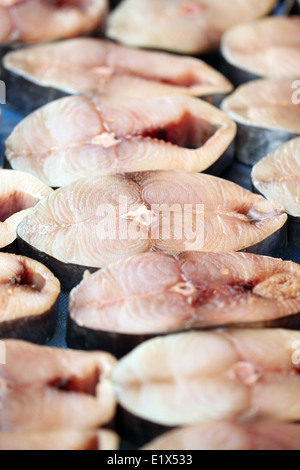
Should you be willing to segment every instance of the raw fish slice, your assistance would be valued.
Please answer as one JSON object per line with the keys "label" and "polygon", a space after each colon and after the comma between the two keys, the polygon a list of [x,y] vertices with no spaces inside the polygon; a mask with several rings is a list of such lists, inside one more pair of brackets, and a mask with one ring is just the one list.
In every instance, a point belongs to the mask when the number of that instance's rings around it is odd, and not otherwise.
{"label": "raw fish slice", "polygon": [[273,422],[245,424],[237,424],[229,422],[206,422],[167,433],[158,438],[145,446],[142,450],[211,450],[283,450],[299,450],[300,434],[300,426],[277,423]]}
{"label": "raw fish slice", "polygon": [[47,432],[68,429],[78,430],[94,428],[107,424],[113,419],[116,409],[115,397],[110,380],[111,373],[116,362],[114,358],[108,354],[100,352],[94,353],[85,353],[41,347],[18,341],[4,341],[6,364],[0,366],[0,402],[1,406],[0,423],[0,432],[13,433]]}
{"label": "raw fish slice", "polygon": [[300,138],[291,141],[283,145],[256,165],[253,169],[252,174],[252,181],[254,186],[257,191],[267,198],[281,204],[289,215],[289,231],[290,241],[300,247],[299,225],[300,209]]}
{"label": "raw fish slice", "polygon": [[13,169],[23,170],[36,176],[53,187],[63,186],[84,177],[136,171],[179,169],[197,172],[206,170],[214,165],[223,168],[230,164],[233,153],[230,147],[236,132],[236,125],[224,113],[204,102],[191,97],[180,96],[162,97],[146,99],[130,99],[99,96],[92,98],[76,96],[63,99],[52,103],[35,112],[19,124],[8,139],[6,145],[6,158]]}
{"label": "raw fish slice", "polygon": [[29,43],[46,41],[50,41],[62,38],[66,38],[91,32],[100,27],[100,23],[105,19],[108,7],[108,0],[60,0],[56,1],[36,0],[4,1],[0,1],[0,42],[4,43],[25,42]]}
{"label": "raw fish slice", "polygon": [[167,428],[190,425],[202,422],[222,420],[241,421],[271,421],[284,422],[299,421],[300,413],[299,393],[300,389],[299,360],[300,333],[283,330],[231,330],[212,333],[191,332],[151,340],[140,346],[120,361],[114,370],[112,377],[118,401],[123,410],[123,432],[130,436],[134,429],[139,433],[131,437],[145,443]]}
{"label": "raw fish slice", "polygon": [[75,348],[96,350],[102,348],[120,357],[145,340],[156,335],[168,334],[180,330],[213,328],[228,325],[255,327],[270,326],[280,326],[299,328],[300,298],[300,266],[289,262],[242,253],[183,253],[175,256],[156,253],[146,253],[129,258],[85,278],[79,286],[70,295],[68,345]]}
{"label": "raw fish slice", "polygon": [[219,48],[218,47],[223,33],[231,26],[258,18],[270,13],[277,4],[277,0],[233,0],[226,2],[219,0],[194,0],[190,1],[184,0],[124,0],[110,15],[108,19],[107,36],[122,43],[132,46],[163,49],[188,54],[198,54]]}
{"label": "raw fish slice", "polygon": [[233,183],[210,176],[176,171],[159,171],[82,179],[56,191],[49,197],[39,203],[21,223],[18,228],[18,240],[20,249],[32,257],[36,257],[48,265],[67,288],[72,288],[79,283],[86,268],[101,268],[132,255],[150,251],[176,252],[191,251],[217,252],[240,251],[260,252],[264,254],[279,253],[286,245],[286,226],[287,216],[281,207],[249,192]]}
{"label": "raw fish slice", "polygon": [[22,220],[39,201],[53,192],[53,190],[39,180],[28,173],[6,170],[0,170],[0,250],[13,251],[16,249],[16,231],[17,227]]}
{"label": "raw fish slice", "polygon": [[250,23],[236,26],[229,30],[224,36],[222,42],[222,52],[223,56],[231,66],[226,69],[226,71],[235,84],[240,84],[253,78],[253,76],[260,77],[288,77],[297,79],[300,75],[300,19],[296,17],[273,17]]}
{"label": "raw fish slice", "polygon": [[35,432],[22,434],[16,433],[0,433],[0,450],[56,450],[60,451],[73,450],[118,450],[119,446],[119,440],[117,435],[111,431],[102,430],[100,431],[73,430],[65,429],[67,430],[39,433]]}
{"label": "raw fish slice", "polygon": [[238,125],[238,130],[236,142],[236,155],[238,160],[247,165],[254,165],[269,153],[273,151],[284,143],[300,135],[300,99],[297,101],[297,91],[295,88],[295,81],[290,79],[267,79],[263,80],[259,80],[243,85],[236,90],[231,96],[224,100],[222,108]]}
{"label": "raw fish slice", "polygon": [[0,338],[16,338],[31,341],[37,343],[46,343],[54,334],[56,327],[56,323],[60,290],[60,283],[46,267],[39,263],[30,259],[18,256],[12,254],[0,253]]}
{"label": "raw fish slice", "polygon": [[[53,100],[57,95],[82,93],[86,94],[105,93],[117,96],[146,98],[150,96],[154,97],[162,95],[181,94],[204,97],[208,100],[219,104],[222,98],[233,90],[231,83],[222,75],[201,60],[189,57],[180,57],[169,54],[139,50],[120,46],[108,41],[89,38],[82,38],[31,47],[10,53],[4,59],[4,65],[8,72],[5,78],[9,103],[19,110],[29,112]],[[18,98],[14,98],[14,90],[18,87]]]}

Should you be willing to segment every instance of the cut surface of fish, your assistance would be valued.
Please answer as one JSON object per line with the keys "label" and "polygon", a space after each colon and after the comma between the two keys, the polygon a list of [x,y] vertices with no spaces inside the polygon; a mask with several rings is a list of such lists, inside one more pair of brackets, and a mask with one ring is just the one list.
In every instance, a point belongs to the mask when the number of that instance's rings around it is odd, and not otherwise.
{"label": "cut surface of fish", "polygon": [[[132,255],[150,251],[174,252],[193,251],[218,252],[236,251],[267,252],[274,251],[278,253],[285,245],[285,233],[287,217],[282,207],[250,192],[233,183],[207,175],[175,171],[159,171],[82,179],[58,190],[37,205],[20,224],[18,228],[18,243],[22,252],[42,260],[59,278],[73,287],[79,283],[86,268],[101,268]],[[64,276],[69,269],[70,275]]]}
{"label": "cut surface of fish", "polygon": [[168,427],[183,426],[216,420],[245,421],[265,421],[288,422],[298,421],[300,416],[299,394],[300,386],[299,363],[299,349],[300,333],[284,330],[269,330],[232,330],[211,333],[193,332],[153,339],[143,344],[119,361],[113,373],[112,377],[118,401],[124,413],[124,432],[132,432],[134,425],[141,424],[140,437],[144,440],[153,438],[154,425]]}
{"label": "cut surface of fish", "polygon": [[299,223],[300,213],[300,137],[287,143],[280,147],[270,155],[266,157],[253,168],[252,175],[252,181],[256,190],[268,199],[278,202],[284,207],[289,216],[289,226],[290,242],[300,245]]}
{"label": "cut surface of fish", "polygon": [[248,165],[253,165],[284,143],[297,137],[300,135],[300,100],[293,99],[293,95],[297,93],[294,80],[290,79],[264,79],[251,82],[241,86],[229,97],[222,103],[222,108],[233,120],[237,122],[238,128],[236,143],[236,155],[238,160]]}
{"label": "cut surface of fish", "polygon": [[100,28],[100,23],[102,23],[106,16],[108,8],[108,4],[107,0],[10,0],[0,0],[0,43],[9,43],[20,42],[31,43],[56,40],[62,38],[72,37],[90,32]]}
{"label": "cut surface of fish", "polygon": [[17,227],[21,221],[39,201],[53,192],[51,188],[43,183],[39,180],[28,173],[0,169],[0,250],[9,250],[14,248],[14,244],[16,240],[16,231]]}
{"label": "cut surface of fish", "polygon": [[0,431],[7,433],[37,433],[57,431],[67,429],[80,430],[95,428],[109,423],[114,417],[116,409],[116,403],[110,377],[116,361],[111,355],[102,352],[92,353],[76,352],[36,346],[26,342],[7,340],[3,342],[5,348],[6,364],[0,366],[0,402],[1,406],[0,423]]}
{"label": "cut surface of fish", "polygon": [[119,450],[119,438],[114,432],[105,430],[98,431],[82,430],[74,430],[66,429],[61,431],[44,432],[40,433],[36,432],[24,433],[0,433],[0,450],[40,450],[44,451],[49,450],[65,451],[70,450],[83,450],[87,451],[106,450]]}
{"label": "cut surface of fish", "polygon": [[175,169],[199,172],[207,170],[219,161],[224,161],[222,166],[230,164],[233,152],[230,147],[236,134],[236,124],[218,109],[198,99],[184,96],[175,96],[144,99],[133,99],[99,96],[91,98],[80,96],[73,96],[51,103],[32,114],[18,125],[6,142],[6,157],[12,168],[29,172],[53,187],[63,186],[84,177],[138,171],[161,170]]}
{"label": "cut surface of fish", "polygon": [[108,19],[107,36],[122,43],[132,46],[162,49],[187,54],[198,54],[217,49],[223,34],[226,30],[234,25],[261,17],[271,12],[277,4],[277,0],[248,0],[244,1],[234,0],[227,2],[219,0],[188,0],[129,0],[124,0],[110,15]]}
{"label": "cut surface of fish", "polygon": [[300,425],[294,425],[271,422],[266,422],[246,424],[240,424],[228,422],[206,422],[169,432],[165,434],[143,447],[143,450],[239,450],[299,450],[300,429]]}
{"label": "cut surface of fish", "polygon": [[40,263],[24,257],[5,253],[0,253],[0,265],[1,269],[0,282],[0,300],[1,304],[0,317],[0,338],[15,338],[22,339],[38,343],[44,343],[52,337],[55,331],[58,307],[58,300],[60,292],[60,283],[48,269]]}
{"label": "cut surface of fish", "polygon": [[235,69],[253,74],[259,77],[288,77],[296,79],[300,77],[300,19],[297,17],[271,17],[250,23],[239,25],[232,28],[223,36],[222,45],[222,52],[223,56]]}
{"label": "cut surface of fish", "polygon": [[153,253],[137,255],[110,266],[105,269],[85,278],[79,286],[72,291],[70,298],[68,344],[72,347],[83,349],[98,349],[106,344],[109,351],[118,356],[123,355],[145,340],[152,336],[184,330],[217,327],[228,325],[261,327],[274,325],[278,327],[281,321],[285,322],[286,326],[298,328],[300,324],[300,265],[280,260],[243,253],[193,253],[189,252],[176,255]]}
{"label": "cut surface of fish", "polygon": [[70,94],[83,93],[87,94],[106,93],[119,96],[142,97],[176,94],[183,94],[195,96],[213,98],[230,93],[233,89],[232,84],[221,74],[199,59],[188,57],[180,57],[165,53],[146,51],[120,46],[108,41],[90,38],[80,38],[51,44],[38,45],[9,53],[4,57],[4,66],[10,72],[6,77],[7,88],[12,91],[7,98],[13,100],[13,86],[19,84],[18,91],[18,99],[26,100],[22,93],[29,93],[34,101],[38,98],[40,103],[44,99],[43,105],[49,102],[49,98],[55,89]]}

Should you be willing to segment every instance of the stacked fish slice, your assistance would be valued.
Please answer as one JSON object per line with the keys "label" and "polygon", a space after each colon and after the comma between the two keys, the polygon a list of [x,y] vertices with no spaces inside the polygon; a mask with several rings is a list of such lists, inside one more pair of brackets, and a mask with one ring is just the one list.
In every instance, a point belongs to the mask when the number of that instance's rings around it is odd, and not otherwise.
{"label": "stacked fish slice", "polygon": [[[7,105],[21,116],[5,142],[4,169],[0,171],[1,312],[0,319],[0,449],[47,449],[117,450],[121,439],[145,450],[283,450],[300,448],[299,406],[300,374],[300,266],[287,255],[287,242],[300,246],[299,226],[300,206],[300,19],[296,16],[273,16],[277,0],[210,1],[196,0],[125,0],[111,3],[112,12],[105,0],[48,2],[43,0],[0,0],[1,77],[6,83]],[[60,299],[69,299],[68,326],[64,333],[69,351],[49,346],[65,311],[57,306]],[[247,188],[251,188],[250,170],[255,194],[237,184],[237,174],[248,174]]]}

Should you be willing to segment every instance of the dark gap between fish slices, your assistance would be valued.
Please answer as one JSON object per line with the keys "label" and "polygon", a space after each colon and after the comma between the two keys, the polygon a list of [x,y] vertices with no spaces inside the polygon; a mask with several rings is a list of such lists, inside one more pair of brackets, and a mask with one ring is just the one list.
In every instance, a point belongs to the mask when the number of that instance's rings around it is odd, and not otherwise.
{"label": "dark gap between fish slices", "polygon": [[193,149],[197,149],[206,143],[216,132],[218,128],[198,118],[187,112],[184,113],[179,121],[171,123],[163,127],[146,130],[137,134],[133,134],[133,137],[137,136],[140,137],[163,141],[182,148]]}
{"label": "dark gap between fish slices", "polygon": [[271,153],[283,144],[300,136],[299,135],[285,130],[280,130],[264,127],[260,127],[253,125],[248,125],[238,122],[237,123],[237,131],[235,149],[236,147],[236,159],[245,165],[249,166],[253,166],[259,162],[262,158]]}
{"label": "dark gap between fish slices", "polygon": [[17,240],[11,243],[11,244],[0,249],[0,253],[18,254],[19,254],[18,245]]}
{"label": "dark gap between fish slices", "polygon": [[85,272],[88,271],[91,273],[94,273],[100,269],[91,267],[90,267],[61,262],[52,257],[47,254],[36,249],[23,240],[17,235],[17,239],[18,249],[20,253],[22,253],[29,258],[34,259],[45,265],[60,281],[64,291],[68,292],[77,285],[81,282]]}
{"label": "dark gap between fish slices", "polygon": [[3,80],[4,80],[6,71],[3,66],[2,60],[5,55],[10,52],[12,52],[25,46],[25,44],[23,43],[0,43],[0,79]]}
{"label": "dark gap between fish slices", "polygon": [[212,325],[204,324],[198,327],[194,326],[189,328],[185,327],[175,329],[168,331],[145,335],[136,335],[111,333],[103,330],[95,330],[85,327],[81,327],[69,316],[68,320],[67,335],[67,346],[72,349],[76,350],[95,351],[103,350],[112,354],[118,359],[121,359],[143,343],[157,337],[164,337],[189,331],[213,331],[226,328],[239,329],[251,329],[256,330],[262,328],[273,328],[271,329],[281,328],[291,330],[300,330],[300,313],[274,320],[250,322],[229,323],[224,326],[224,323]]}
{"label": "dark gap between fish slices", "polygon": [[[7,196],[0,197],[0,222],[4,222],[13,215],[24,210],[34,206],[38,200],[29,194],[26,194],[15,190],[15,192]],[[24,199],[29,200],[28,204]]]}
{"label": "dark gap between fish slices", "polygon": [[248,71],[235,66],[231,64],[221,55],[220,62],[220,72],[228,78],[232,82],[235,87],[239,87],[241,85],[252,81],[257,80],[262,78],[262,76],[257,75]]}
{"label": "dark gap between fish slices", "polygon": [[70,95],[72,93],[58,89],[37,84],[15,73],[4,69],[2,75],[2,79],[6,85],[6,98],[7,106],[13,110],[25,116],[42,107],[48,103]]}
{"label": "dark gap between fish slices", "polygon": [[300,15],[300,3],[296,0],[295,1],[294,6],[290,14],[295,15]]}
{"label": "dark gap between fish slices", "polygon": [[84,394],[89,395],[95,397],[97,396],[97,387],[99,383],[100,371],[97,367],[93,371],[83,377],[74,377],[76,376],[66,378],[60,377],[53,380],[48,384],[49,387],[56,389],[62,392],[66,392]]}
{"label": "dark gap between fish slices", "polygon": [[118,405],[117,418],[116,417],[117,432],[121,437],[127,441],[129,441],[138,448],[152,441],[154,437],[159,437],[165,433],[176,429],[176,427],[170,427],[151,422],[145,419],[140,418],[134,415],[128,411],[120,405]]}

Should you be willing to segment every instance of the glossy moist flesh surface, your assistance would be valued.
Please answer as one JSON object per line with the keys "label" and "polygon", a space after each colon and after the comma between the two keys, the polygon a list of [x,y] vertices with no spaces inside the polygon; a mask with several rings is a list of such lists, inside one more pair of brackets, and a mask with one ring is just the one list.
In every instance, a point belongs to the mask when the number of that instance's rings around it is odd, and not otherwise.
{"label": "glossy moist flesh surface", "polygon": [[192,97],[174,96],[143,99],[133,99],[99,96],[91,98],[80,96],[61,99],[44,107],[29,116],[18,125],[6,142],[6,157],[13,168],[31,173],[53,187],[59,187],[73,182],[83,177],[137,171],[178,169],[198,172],[206,170],[218,161],[228,149],[235,136],[237,126],[226,115],[211,105]]}
{"label": "glossy moist flesh surface", "polygon": [[271,322],[300,312],[300,267],[296,264],[280,260],[243,253],[208,254],[195,252],[170,255],[151,253],[138,255],[115,264],[86,278],[70,295],[70,317],[79,327],[102,331],[132,335],[152,334],[182,329],[189,329],[230,324],[245,324]]}
{"label": "glossy moist flesh surface", "polygon": [[299,421],[300,413],[299,395],[300,387],[298,352],[300,333],[284,330],[231,330],[213,333],[194,332],[153,339],[140,346],[118,363],[113,374],[113,380],[118,400],[122,407],[137,417],[166,426],[188,425],[213,420],[231,420],[235,421],[272,420],[280,422],[292,422]]}
{"label": "glossy moist flesh surface", "polygon": [[299,78],[300,74],[300,18],[296,17],[272,17],[251,23],[239,25],[231,29],[224,35],[222,43],[222,53],[228,62],[238,68],[245,70],[259,76],[266,77],[284,77]]}
{"label": "glossy moist flesh surface", "polygon": [[108,20],[107,36],[115,40],[133,46],[163,49],[188,54],[198,54],[217,48],[223,33],[232,26],[258,18],[270,13],[277,4],[276,0],[234,0],[227,2],[221,0],[162,0],[124,0],[111,14]]}
{"label": "glossy moist flesh surface", "polygon": [[87,353],[62,350],[31,345],[30,343],[9,340],[3,343],[6,354],[6,364],[0,366],[0,402],[1,406],[0,427],[1,432],[45,432],[67,429],[83,429],[96,428],[111,421],[114,417],[116,405],[114,395],[110,381],[110,376],[116,361],[111,355],[104,353]]}
{"label": "glossy moist flesh surface", "polygon": [[281,207],[230,182],[206,175],[172,171],[164,171],[91,178],[78,181],[57,191],[36,206],[18,227],[18,237],[36,250],[65,263],[100,268],[131,255],[152,251],[165,251],[169,252],[196,251],[214,252],[239,251],[258,244],[279,230],[286,224],[287,217]]}
{"label": "glossy moist flesh surface", "polygon": [[59,89],[69,93],[106,93],[121,96],[142,97],[179,94],[199,96],[229,93],[233,88],[230,82],[221,74],[201,60],[190,57],[180,57],[165,53],[146,51],[120,46],[108,41],[90,38],[79,38],[60,42],[29,47],[9,53],[4,57],[4,65],[8,70],[41,86]]}
{"label": "glossy moist flesh surface", "polygon": [[30,43],[55,40],[55,39],[66,38],[90,32],[98,28],[106,15],[108,5],[107,0],[0,0],[0,43],[10,43],[21,42]]}
{"label": "glossy moist flesh surface", "polygon": [[282,130],[296,134],[300,134],[300,103],[294,103],[292,99],[294,80],[288,79],[266,79],[264,80],[257,80],[241,86],[229,97],[225,99],[222,105],[223,110],[234,120],[239,123],[249,125],[276,130]]}

